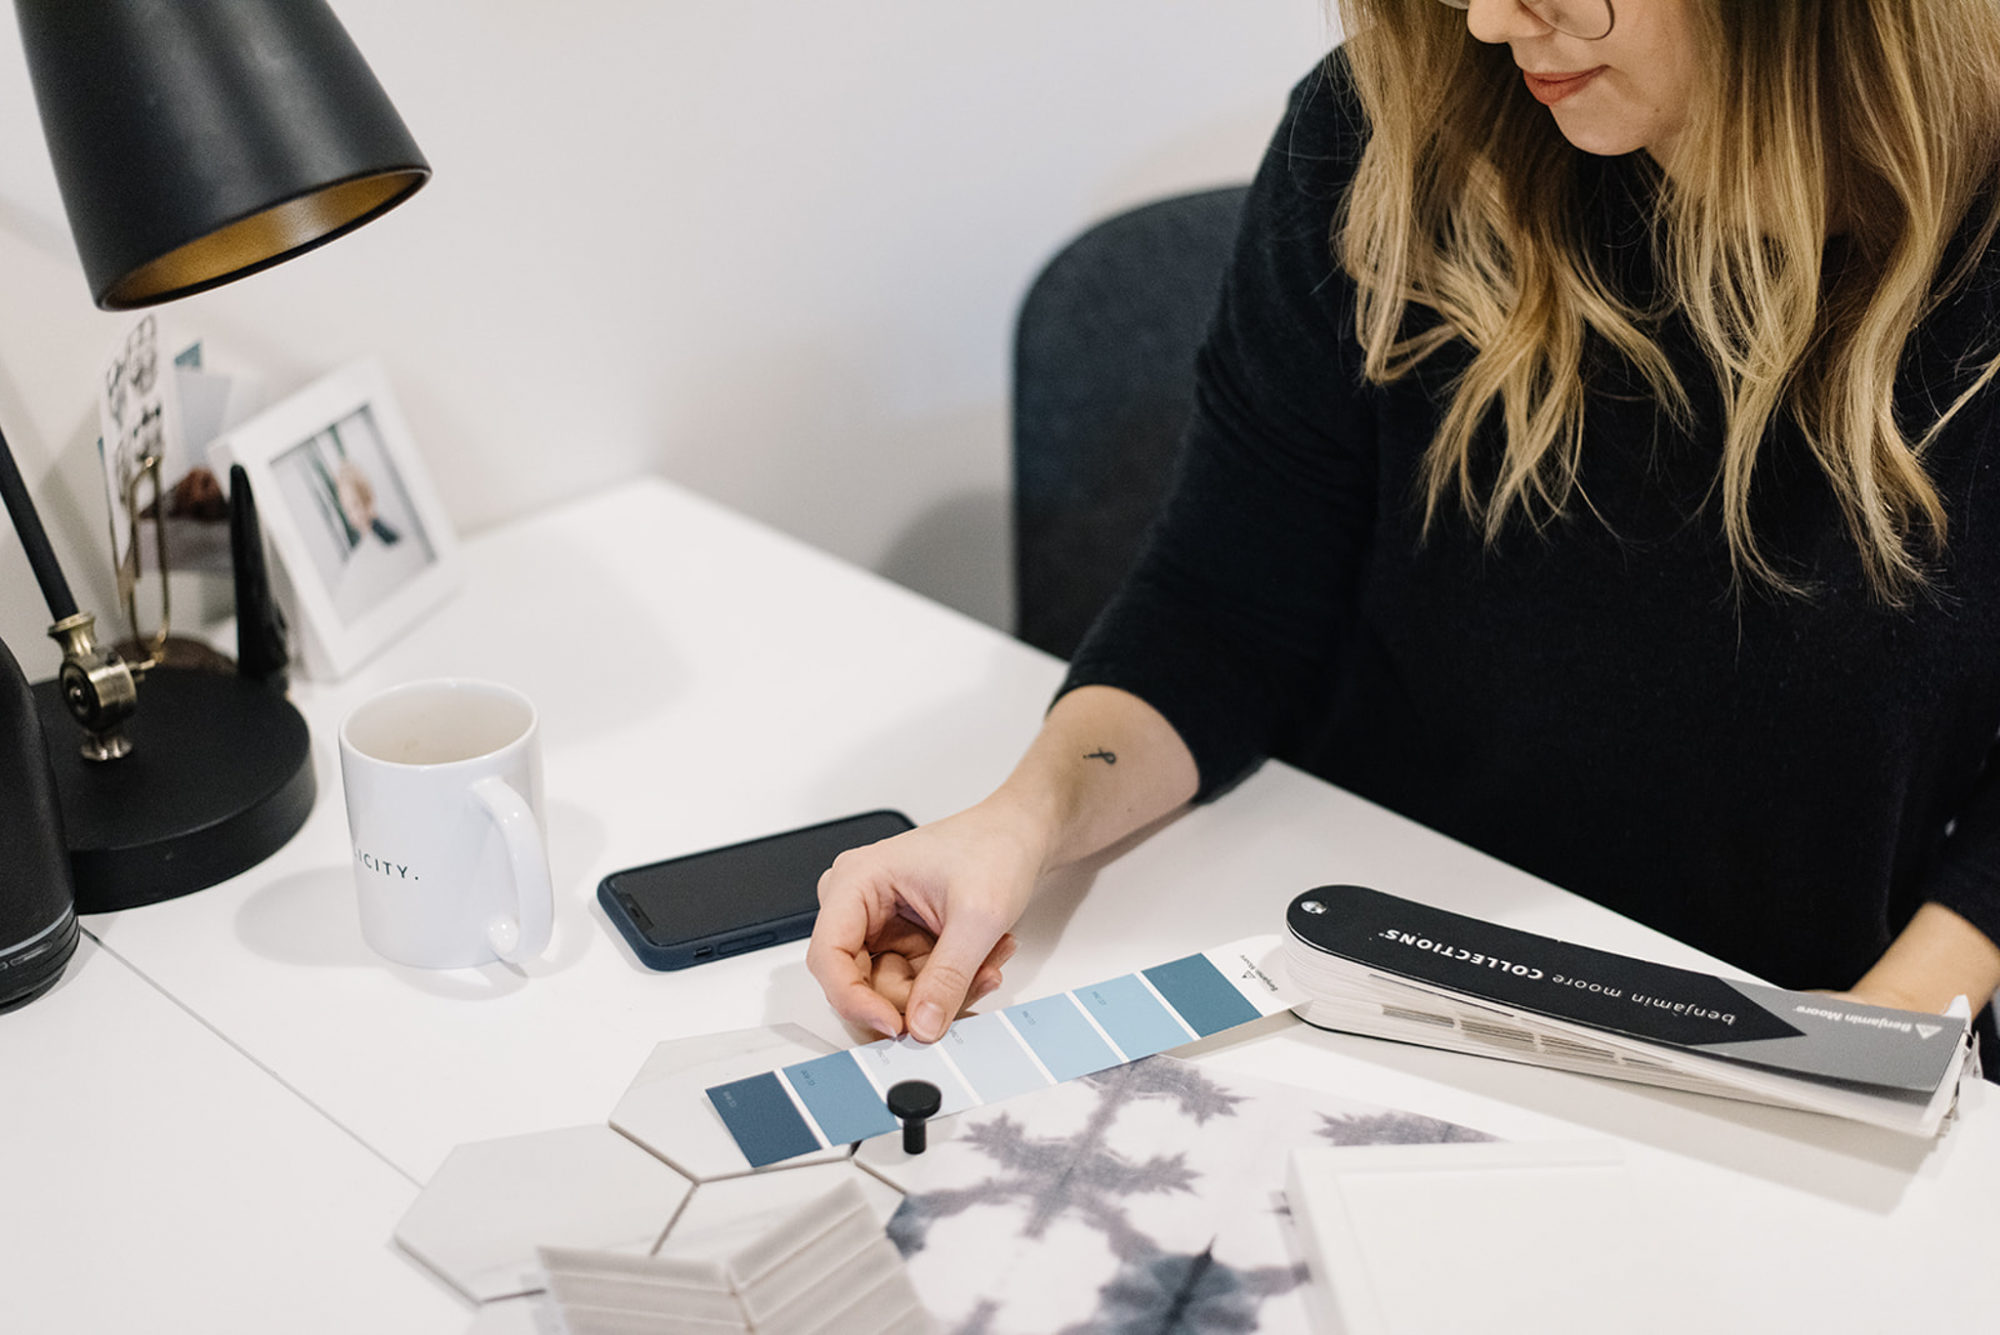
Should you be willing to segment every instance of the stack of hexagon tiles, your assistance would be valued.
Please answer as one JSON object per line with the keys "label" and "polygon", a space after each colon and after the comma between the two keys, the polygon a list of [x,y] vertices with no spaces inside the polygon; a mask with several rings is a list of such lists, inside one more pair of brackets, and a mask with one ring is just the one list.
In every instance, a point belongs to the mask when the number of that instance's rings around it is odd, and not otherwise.
{"label": "stack of hexagon tiles", "polygon": [[756,1219],[702,1231],[678,1230],[657,1256],[645,1257],[551,1248],[538,1250],[562,1335],[696,1335],[754,1332],[760,1335],[920,1335],[929,1325],[901,1258],[852,1179],[774,1223]]}
{"label": "stack of hexagon tiles", "polygon": [[[633,1262],[660,1258],[677,1275],[722,1274],[725,1287],[711,1292],[748,1300],[753,1289],[765,1324],[686,1325],[692,1331],[881,1332],[924,1329],[921,1312],[898,1309],[897,1295],[908,1290],[900,1259],[881,1231],[902,1199],[899,1190],[856,1165],[846,1144],[754,1172],[704,1097],[707,1087],[831,1052],[834,1048],[794,1024],[662,1042],[611,1113],[610,1122],[459,1146],[449,1155],[395,1229],[397,1243],[476,1304],[544,1290],[549,1280],[536,1251],[607,1253]],[[783,1284],[802,1282],[814,1259],[834,1250],[851,1257],[856,1279],[869,1278],[869,1301],[845,1313],[831,1290],[814,1283],[815,1300],[788,1312]],[[847,1211],[822,1220],[817,1252],[805,1234],[833,1198],[847,1202]],[[668,1329],[655,1314],[634,1325],[588,1327],[593,1331],[642,1329],[653,1335]],[[607,1278],[616,1265],[605,1261],[586,1273]]]}

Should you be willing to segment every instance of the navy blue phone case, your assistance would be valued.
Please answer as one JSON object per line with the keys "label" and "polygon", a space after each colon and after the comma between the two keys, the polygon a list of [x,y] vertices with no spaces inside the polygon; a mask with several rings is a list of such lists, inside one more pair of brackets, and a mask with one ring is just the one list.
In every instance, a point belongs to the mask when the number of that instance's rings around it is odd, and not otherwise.
{"label": "navy blue phone case", "polygon": [[[731,923],[721,929],[677,939],[658,939],[667,927],[653,921],[631,894],[620,892],[619,879],[641,873],[658,874],[679,866],[725,857],[740,851],[794,841],[823,855],[834,827],[854,825],[856,833],[852,841],[837,841],[841,848],[856,847],[914,827],[903,813],[882,809],[610,873],[600,881],[597,897],[604,912],[642,964],[656,971],[673,971],[809,936],[817,916],[817,903],[794,912]],[[797,869],[814,880],[832,857],[814,855],[815,867]]]}

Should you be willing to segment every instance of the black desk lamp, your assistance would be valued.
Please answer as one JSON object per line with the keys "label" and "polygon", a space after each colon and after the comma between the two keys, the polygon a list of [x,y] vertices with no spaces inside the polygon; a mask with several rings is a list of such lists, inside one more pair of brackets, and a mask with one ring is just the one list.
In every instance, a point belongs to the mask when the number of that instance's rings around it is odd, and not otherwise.
{"label": "black desk lamp", "polygon": [[[14,0],[33,85],[72,232],[96,303],[107,310],[138,308],[208,289],[306,252],[388,211],[425,183],[431,170],[387,97],[324,0]],[[60,677],[33,688],[82,912],[112,911],[179,896],[236,874],[272,854],[303,824],[315,796],[306,724],[275,684],[251,677],[129,662],[96,642],[93,616],[77,609],[4,438],[0,436],[0,490],[54,621],[49,633],[65,650]],[[48,878],[50,860],[28,844],[51,839],[47,782],[21,738],[37,721],[4,697],[19,673],[0,647],[0,1002],[25,1000],[9,949],[24,939],[6,919],[11,904],[35,901],[33,886],[9,888],[10,877]]]}

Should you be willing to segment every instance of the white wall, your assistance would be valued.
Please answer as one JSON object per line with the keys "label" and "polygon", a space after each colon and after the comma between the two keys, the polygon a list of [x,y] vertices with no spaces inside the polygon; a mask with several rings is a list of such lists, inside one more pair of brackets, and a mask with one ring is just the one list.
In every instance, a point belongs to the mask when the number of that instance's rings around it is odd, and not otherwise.
{"label": "white wall", "polygon": [[[329,247],[249,281],[169,307],[173,320],[259,362],[280,394],[358,354],[380,354],[462,532],[637,474],[655,470],[997,624],[1007,624],[1007,358],[1015,303],[1040,262],[1089,222],[1152,196],[1247,177],[1294,81],[1330,41],[1320,0],[334,0],[437,172],[432,184],[395,214]],[[93,311],[72,253],[13,27],[0,22],[0,415],[85,603],[111,612],[102,509],[95,483],[93,385],[127,319]],[[56,661],[17,541],[0,531],[0,632],[35,677]]]}

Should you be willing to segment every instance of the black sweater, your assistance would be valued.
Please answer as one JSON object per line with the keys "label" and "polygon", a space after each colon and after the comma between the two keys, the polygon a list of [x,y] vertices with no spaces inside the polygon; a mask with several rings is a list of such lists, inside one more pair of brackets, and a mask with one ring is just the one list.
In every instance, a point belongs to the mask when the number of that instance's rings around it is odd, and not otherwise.
{"label": "black sweater", "polygon": [[[1984,392],[1937,440],[1925,463],[1949,510],[1949,541],[1926,594],[1901,610],[1873,598],[1829,487],[1792,429],[1775,427],[1755,480],[1753,521],[1786,569],[1813,582],[1811,597],[1733,593],[1714,487],[1720,451],[1715,378],[1684,327],[1659,334],[1699,409],[1696,429],[1679,431],[1608,357],[1592,377],[1580,490],[1590,501],[1542,532],[1518,519],[1489,547],[1452,500],[1425,537],[1418,470],[1464,350],[1453,348],[1391,387],[1365,385],[1353,318],[1355,291],[1330,252],[1330,224],[1366,134],[1339,57],[1299,85],[1249,196],[1233,265],[1199,365],[1197,403],[1173,489],[1137,568],[1079,649],[1064,689],[1097,682],[1129,690],[1159,709],[1193,752],[1205,801],[1273,754],[1784,987],[1843,988],[1860,979],[1924,900],[1937,900],[2000,940],[2000,782],[1985,775],[2000,721],[2000,456],[1993,451],[1995,395]],[[1905,425],[1920,430],[1999,346],[2000,256],[1988,256],[1975,280],[1928,317],[1910,345],[1896,403]],[[1626,282],[1650,283],[1649,173],[1635,160],[1585,159],[1589,216]]]}

